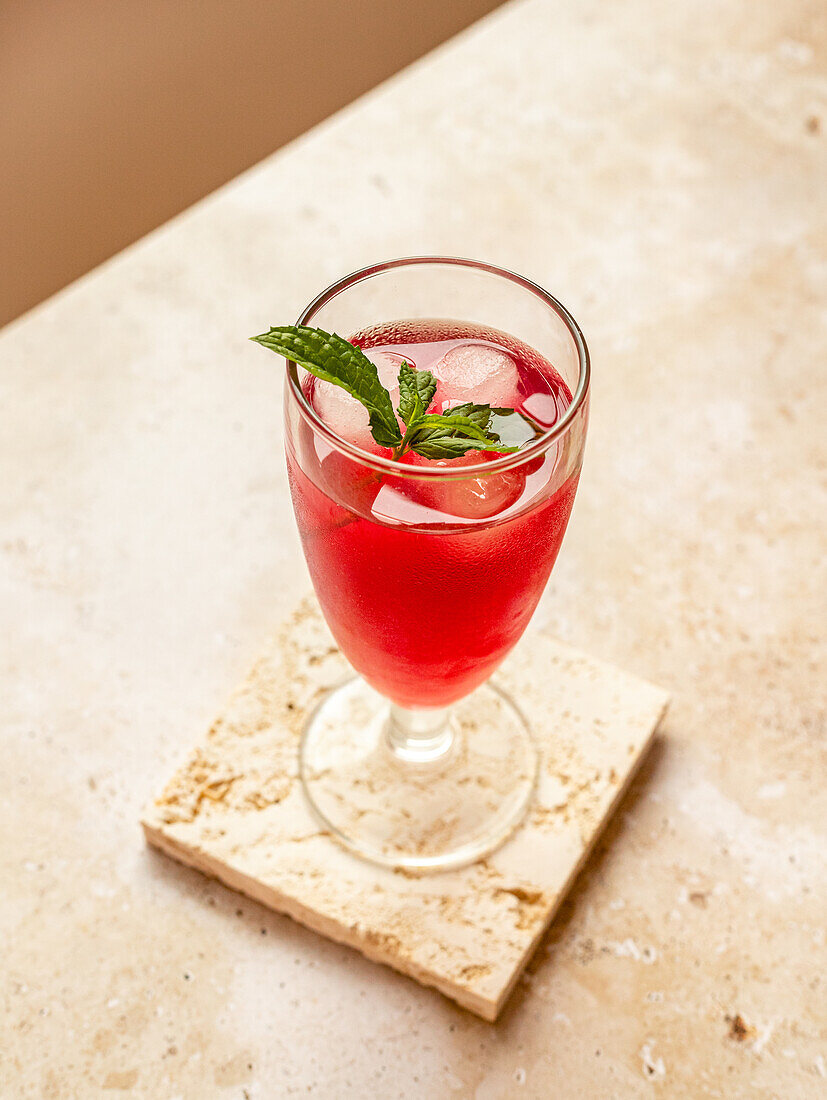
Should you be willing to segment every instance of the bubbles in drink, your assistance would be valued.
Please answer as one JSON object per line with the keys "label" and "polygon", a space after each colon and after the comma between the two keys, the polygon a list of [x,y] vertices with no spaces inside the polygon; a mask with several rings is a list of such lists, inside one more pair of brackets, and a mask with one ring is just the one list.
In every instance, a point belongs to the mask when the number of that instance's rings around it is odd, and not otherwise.
{"label": "bubbles in drink", "polygon": [[[340,386],[318,379],[313,379],[311,393],[312,404],[323,421],[338,435],[361,449],[376,453],[382,451],[373,438],[370,428],[368,411],[363,405]],[[378,349],[369,349],[364,352],[376,365],[380,381],[389,392],[393,406],[397,406],[399,398],[398,373],[403,356]]]}
{"label": "bubbles in drink", "polygon": [[519,373],[516,363],[506,352],[486,344],[464,343],[451,348],[431,369],[439,383],[437,400],[442,402],[444,408],[469,401],[513,408],[519,404]]}

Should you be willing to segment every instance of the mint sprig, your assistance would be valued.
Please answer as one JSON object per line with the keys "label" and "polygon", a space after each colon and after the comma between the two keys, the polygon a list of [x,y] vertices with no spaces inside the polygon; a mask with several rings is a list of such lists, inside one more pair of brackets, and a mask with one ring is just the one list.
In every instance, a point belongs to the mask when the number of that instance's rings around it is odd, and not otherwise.
{"label": "mint sprig", "polygon": [[410,426],[424,416],[433,399],[438,384],[430,371],[419,371],[410,366],[407,362],[403,362],[400,367],[398,379],[400,392],[400,399],[398,409],[398,414],[406,426]]}
{"label": "mint sprig", "polygon": [[428,413],[438,383],[430,371],[416,369],[406,362],[401,363],[399,374],[400,398],[397,412],[406,429],[403,436],[388,392],[380,381],[376,366],[362,350],[340,336],[305,326],[278,326],[250,339],[301,366],[316,377],[342,387],[367,408],[372,435],[380,446],[392,448],[395,461],[410,449],[429,459],[451,459],[461,457],[471,451],[514,452],[520,447],[506,444],[492,427],[492,420],[514,415],[527,422],[525,417],[512,409],[494,408],[487,404],[464,403],[441,413]]}
{"label": "mint sprig", "polygon": [[362,403],[368,409],[371,430],[376,442],[385,447],[396,447],[401,441],[401,434],[389,393],[379,379],[376,366],[362,351],[340,336],[305,326],[279,326],[251,339],[305,368],[316,377],[340,386]]}

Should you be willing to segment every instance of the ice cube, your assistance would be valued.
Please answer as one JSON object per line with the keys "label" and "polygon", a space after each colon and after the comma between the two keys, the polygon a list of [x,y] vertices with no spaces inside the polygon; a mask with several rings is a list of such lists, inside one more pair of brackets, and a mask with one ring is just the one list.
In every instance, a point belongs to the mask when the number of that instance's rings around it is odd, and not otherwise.
{"label": "ice cube", "polygon": [[523,409],[533,419],[546,427],[553,426],[557,421],[559,414],[557,403],[553,394],[538,391],[529,395],[523,402]]}
{"label": "ice cube", "polygon": [[444,409],[462,402],[488,403],[494,406],[514,408],[519,404],[519,373],[515,362],[508,354],[497,348],[483,344],[466,343],[451,348],[431,370],[440,383],[436,397]]}
{"label": "ice cube", "polygon": [[[323,421],[338,435],[361,449],[376,453],[382,450],[372,437],[367,409],[344,389],[332,383],[319,379],[313,379],[312,404]],[[398,372],[403,356],[375,349],[366,349],[365,353],[376,365],[380,380],[388,391],[395,410],[399,399]]]}
{"label": "ice cube", "polygon": [[516,503],[524,488],[525,478],[520,469],[515,469],[487,476],[445,482],[440,485],[439,502],[440,510],[447,514],[469,519],[484,519],[500,515]]}
{"label": "ice cube", "polygon": [[[521,466],[494,473],[447,480],[425,479],[409,482],[412,496],[448,521],[453,517],[480,521],[500,515],[516,503],[525,488],[526,478]],[[452,460],[429,461],[417,455],[409,456],[409,464],[445,468],[446,472],[465,466],[479,466],[500,456],[476,453]]]}

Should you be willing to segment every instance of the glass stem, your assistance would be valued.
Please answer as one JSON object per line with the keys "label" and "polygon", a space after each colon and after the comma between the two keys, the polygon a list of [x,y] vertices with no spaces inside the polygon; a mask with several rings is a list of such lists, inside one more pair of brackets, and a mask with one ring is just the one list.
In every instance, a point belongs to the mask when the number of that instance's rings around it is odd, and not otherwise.
{"label": "glass stem", "polygon": [[391,710],[386,729],[387,742],[391,752],[398,759],[405,762],[426,764],[439,760],[449,752],[453,742],[453,733],[448,719],[450,711],[446,708],[436,709],[409,709],[393,704]]}

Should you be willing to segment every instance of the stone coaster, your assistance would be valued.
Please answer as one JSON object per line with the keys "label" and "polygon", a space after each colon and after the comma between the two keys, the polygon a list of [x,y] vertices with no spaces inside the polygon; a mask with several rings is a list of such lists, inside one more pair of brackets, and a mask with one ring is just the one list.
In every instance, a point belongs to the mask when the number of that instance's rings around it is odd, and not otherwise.
{"label": "stone coaster", "polygon": [[308,599],[283,626],[199,746],[145,812],[142,822],[148,843],[336,941],[345,943],[441,992],[485,1019],[493,1022],[649,746],[669,699],[662,690],[534,632],[524,637],[494,679],[518,701],[531,726],[541,755],[539,786],[524,825],[498,850],[473,866],[427,875],[372,866],[346,852],[323,830],[306,803],[297,772],[298,743],[305,718],[326,691],[346,679],[352,671],[333,642],[315,604]]}

